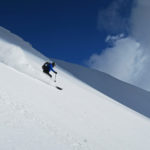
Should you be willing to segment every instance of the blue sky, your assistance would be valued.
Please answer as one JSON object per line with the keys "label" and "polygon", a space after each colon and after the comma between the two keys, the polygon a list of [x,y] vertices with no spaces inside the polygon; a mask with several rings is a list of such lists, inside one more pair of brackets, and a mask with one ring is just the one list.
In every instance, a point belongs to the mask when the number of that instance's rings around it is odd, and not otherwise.
{"label": "blue sky", "polygon": [[[11,0],[1,1],[0,10],[0,19],[1,17],[0,25],[20,36],[25,40],[31,43],[34,47],[45,55],[49,57],[56,58],[75,63],[84,65],[84,62],[94,53],[101,53],[108,45],[105,41],[106,37],[110,34],[115,35],[124,32],[126,35],[128,32],[128,23],[127,19],[130,15],[133,0],[125,0],[123,3],[123,0],[63,0],[54,0],[56,1],[48,0],[49,1],[41,0],[31,0],[21,1],[17,0],[11,1]],[[109,14],[114,13],[114,9],[117,9],[118,14],[113,17],[109,16]],[[117,4],[119,8],[115,8]],[[113,6],[114,8],[110,8]],[[112,22],[110,25],[110,21]]]}

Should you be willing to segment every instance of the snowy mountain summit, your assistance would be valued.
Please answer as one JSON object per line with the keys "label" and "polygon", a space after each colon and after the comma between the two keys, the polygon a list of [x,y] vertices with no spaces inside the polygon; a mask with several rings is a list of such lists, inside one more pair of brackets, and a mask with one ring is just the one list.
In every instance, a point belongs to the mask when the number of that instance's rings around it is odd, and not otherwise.
{"label": "snowy mountain summit", "polygon": [[[54,82],[54,75],[52,80],[42,72],[41,67],[44,62],[49,60],[37,51],[27,42],[0,26],[0,68],[1,72],[0,77],[0,144],[0,150],[111,150],[145,150],[150,149],[150,93],[141,89],[118,80],[102,72],[86,68],[55,59],[57,65],[56,69],[58,73],[57,78],[57,82]],[[59,86],[64,88],[60,91],[54,87]]]}

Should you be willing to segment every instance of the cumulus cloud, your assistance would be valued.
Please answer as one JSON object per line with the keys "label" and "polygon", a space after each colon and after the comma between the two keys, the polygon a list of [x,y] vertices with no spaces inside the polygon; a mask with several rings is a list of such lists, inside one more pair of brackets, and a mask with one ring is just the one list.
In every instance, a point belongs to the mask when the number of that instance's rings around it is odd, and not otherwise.
{"label": "cumulus cloud", "polygon": [[[136,0],[136,7],[132,8],[132,11],[130,17],[129,16],[128,21],[130,28],[130,33],[128,30],[128,36],[125,37],[124,34],[119,34],[115,31],[116,35],[115,36],[109,35],[107,36],[106,41],[111,47],[106,48],[102,53],[98,54],[93,54],[90,58],[87,64],[91,67],[107,73],[112,75],[117,78],[145,89],[150,91],[150,28],[150,21],[149,17],[150,11],[150,1],[148,0]],[[118,14],[114,14],[114,16],[112,19],[116,17],[118,18]],[[124,33],[126,29],[124,25],[121,27],[125,28]],[[118,32],[123,31],[122,29]],[[128,24],[124,23],[122,23],[126,25]],[[104,22],[105,24],[105,19]]]}
{"label": "cumulus cloud", "polygon": [[134,84],[138,82],[139,78],[142,74],[145,63],[147,63],[148,59],[147,55],[145,55],[144,51],[144,47],[137,42],[133,39],[129,37],[127,38],[122,38],[118,39],[118,36],[114,41],[114,37],[109,37],[109,42],[113,43],[113,47],[105,49],[102,54],[98,55],[97,54],[93,54],[90,58],[89,62],[88,62],[90,67],[91,66],[94,68],[102,71],[112,75],[124,81]]}
{"label": "cumulus cloud", "polygon": [[141,43],[149,48],[150,46],[150,21],[149,17],[150,11],[150,1],[148,0],[137,0],[137,7],[133,8],[132,13],[130,20],[131,26],[131,31],[130,35],[132,36]]}

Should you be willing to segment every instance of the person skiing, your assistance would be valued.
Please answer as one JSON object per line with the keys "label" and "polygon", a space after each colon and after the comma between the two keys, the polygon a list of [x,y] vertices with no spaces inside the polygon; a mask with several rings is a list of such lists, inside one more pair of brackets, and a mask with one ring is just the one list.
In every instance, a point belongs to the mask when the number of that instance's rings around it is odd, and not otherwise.
{"label": "person skiing", "polygon": [[51,62],[45,62],[42,67],[44,73],[45,73],[49,76],[50,76],[51,79],[52,77],[52,75],[48,72],[52,71],[56,74],[58,73],[53,69],[56,65],[56,63],[55,62],[49,63]]}

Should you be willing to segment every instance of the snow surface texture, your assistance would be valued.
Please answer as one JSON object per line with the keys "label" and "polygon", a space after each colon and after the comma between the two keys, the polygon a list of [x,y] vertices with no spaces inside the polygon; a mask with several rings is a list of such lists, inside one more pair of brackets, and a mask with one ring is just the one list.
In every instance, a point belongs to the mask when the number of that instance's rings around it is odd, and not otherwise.
{"label": "snow surface texture", "polygon": [[[5,150],[111,150],[133,150],[150,149],[150,120],[142,115],[117,102],[114,96],[114,88],[121,89],[125,86],[126,93],[124,101],[129,100],[128,98],[130,94],[129,90],[138,96],[133,98],[133,103],[140,100],[144,103],[145,95],[150,98],[150,94],[142,90],[119,81],[100,72],[94,73],[98,75],[93,76],[93,70],[88,70],[88,74],[82,69],[68,63],[62,63],[68,71],[64,70],[65,68],[56,67],[58,73],[57,82],[55,83],[44,74],[40,73],[42,63],[44,62],[45,58],[35,51],[29,51],[25,49],[26,47],[19,46],[15,43],[9,41],[9,36],[13,38],[11,35],[7,35],[8,40],[1,39],[0,46],[1,46],[0,53],[0,71],[1,69],[0,87],[0,149]],[[101,90],[98,85],[99,80],[101,80],[101,85],[108,84],[110,87],[103,88],[103,93],[108,90],[107,94],[111,93],[110,98],[100,92]],[[89,78],[94,79],[95,87],[93,88],[88,85],[92,83],[91,79],[88,84],[87,82]],[[82,71],[76,75],[79,79],[75,78],[72,74],[74,73],[73,70]],[[64,88],[64,90],[60,91],[54,87],[58,85]],[[120,94],[118,91],[118,96],[121,101],[121,95],[125,96],[122,90]],[[80,81],[83,77],[85,78],[84,82]],[[6,54],[9,50],[10,54]],[[109,81],[104,80],[105,78]]]}
{"label": "snow surface texture", "polygon": [[33,48],[32,47],[28,42],[26,42],[22,39],[16,35],[5,29],[1,27],[0,28],[0,62],[4,63],[18,70],[36,78],[42,79],[43,78],[43,74],[41,72],[41,66],[38,64],[37,66],[37,62],[41,63],[40,64],[44,63],[48,59],[41,54]]}

